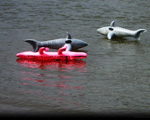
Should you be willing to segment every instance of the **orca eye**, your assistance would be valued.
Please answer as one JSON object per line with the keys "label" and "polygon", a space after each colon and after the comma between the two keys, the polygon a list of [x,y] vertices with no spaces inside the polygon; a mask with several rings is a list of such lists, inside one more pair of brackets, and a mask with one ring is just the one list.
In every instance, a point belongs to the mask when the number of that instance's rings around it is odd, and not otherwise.
{"label": "orca eye", "polygon": [[111,31],[115,30],[113,28],[109,28],[110,32]]}

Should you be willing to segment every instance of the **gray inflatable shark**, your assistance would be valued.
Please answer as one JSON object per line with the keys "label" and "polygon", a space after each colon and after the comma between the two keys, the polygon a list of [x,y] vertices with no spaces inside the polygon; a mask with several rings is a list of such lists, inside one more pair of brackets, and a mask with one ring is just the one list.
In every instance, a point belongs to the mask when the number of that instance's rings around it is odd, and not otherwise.
{"label": "gray inflatable shark", "polygon": [[107,36],[107,37],[110,41],[114,36],[119,37],[133,37],[138,40],[140,40],[140,34],[147,31],[145,30],[147,29],[140,29],[133,31],[134,30],[129,30],[124,28],[118,27],[115,26],[115,21],[112,21],[110,25],[111,26],[104,27],[97,29],[97,32],[101,33],[103,35]]}
{"label": "gray inflatable shark", "polygon": [[25,43],[26,42],[32,45],[34,53],[35,52],[36,52],[38,51],[40,47],[47,47],[51,49],[58,49],[62,47],[63,46],[64,46],[66,40],[70,40],[72,41],[71,44],[72,48],[71,46],[70,50],[75,50],[79,49],[88,45],[87,43],[81,40],[77,39],[72,39],[71,35],[68,33],[67,34],[66,38],[62,38],[53,40],[43,41],[39,41],[32,39],[26,39]]}

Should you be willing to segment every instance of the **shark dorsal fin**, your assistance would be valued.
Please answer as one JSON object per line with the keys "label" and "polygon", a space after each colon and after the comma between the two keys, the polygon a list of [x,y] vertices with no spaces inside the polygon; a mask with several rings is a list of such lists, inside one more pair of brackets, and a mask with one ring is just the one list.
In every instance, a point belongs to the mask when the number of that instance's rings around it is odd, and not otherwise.
{"label": "shark dorsal fin", "polygon": [[115,25],[115,21],[112,21],[110,25],[110,27],[114,27]]}

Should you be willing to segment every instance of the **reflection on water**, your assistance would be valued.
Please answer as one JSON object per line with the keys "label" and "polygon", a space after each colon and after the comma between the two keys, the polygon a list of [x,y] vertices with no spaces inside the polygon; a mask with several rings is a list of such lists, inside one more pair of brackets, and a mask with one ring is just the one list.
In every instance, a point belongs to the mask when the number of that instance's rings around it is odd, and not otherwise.
{"label": "reflection on water", "polygon": [[85,61],[80,60],[66,61],[54,61],[56,60],[48,62],[44,61],[45,62],[41,61],[36,61],[30,60],[20,59],[20,58],[16,60],[19,64],[25,67],[33,68],[46,69],[58,69],[62,71],[64,71],[66,69],[72,70],[74,69],[78,69],[79,71],[86,72],[85,68],[86,64]]}
{"label": "reflection on water", "polygon": [[[56,61],[46,62],[40,61],[36,61],[21,59],[20,58],[16,60],[21,66],[26,67],[32,68],[47,69],[51,70],[56,69],[60,71],[65,71],[69,70],[69,71],[73,70],[71,71],[78,69],[78,71],[86,72],[85,67],[86,63],[85,62],[81,60],[67,61]],[[74,86],[72,87],[65,84],[68,80],[65,79],[69,79],[72,77],[70,76],[58,74],[57,75],[51,74],[45,74],[35,73],[32,71],[33,72],[28,72],[24,71],[23,73],[22,71],[22,76],[23,76],[22,80],[31,81],[33,81],[37,83],[42,83],[39,85],[43,86],[47,86],[63,88],[70,89],[74,88],[79,89],[83,87]],[[42,78],[53,78],[57,76],[61,81],[56,82],[52,81],[47,81],[43,79],[39,79]],[[21,83],[24,85],[32,85],[34,84],[26,83]]]}
{"label": "reflection on water", "polygon": [[[22,94],[26,94],[31,97],[39,97],[39,98],[42,102],[43,100],[49,104],[49,103],[56,104],[54,103],[72,104],[76,106],[81,106],[83,105],[80,100],[79,98],[83,97],[85,95],[81,93],[77,93],[74,91],[80,91],[80,92],[85,89],[84,88],[82,85],[76,85],[76,82],[80,82],[76,80],[73,80],[72,76],[68,76],[49,74],[43,74],[31,72],[29,72],[23,71],[25,72],[21,72],[21,77],[22,75],[21,81],[19,84],[23,85],[22,88],[20,88],[18,92]],[[69,99],[73,97],[77,98],[79,99],[71,100]]]}
{"label": "reflection on water", "polygon": [[[77,78],[79,77],[76,77],[75,79],[74,75],[70,74],[66,74],[66,72],[77,71],[79,71],[79,74],[83,73],[81,72],[86,72],[85,65],[86,67],[86,62],[81,60],[67,61],[54,61],[48,62],[36,61],[21,59],[20,58],[16,60],[17,63],[26,68],[32,68],[32,69],[20,71],[20,76],[21,76],[19,84],[23,87],[18,90],[19,93],[24,94],[35,97],[35,96],[39,96],[39,99],[44,100],[49,103],[50,102],[54,104],[56,103],[60,103],[60,102],[64,104],[72,104],[76,106],[82,106],[83,104],[82,102],[81,104],[80,98],[84,97],[84,95],[81,91],[85,89],[85,87],[83,85],[83,81]],[[55,70],[58,70],[56,71],[61,73],[59,74],[55,74]],[[69,99],[73,97],[75,99],[71,100]],[[39,69],[38,71],[37,73],[37,69]],[[79,93],[76,91],[80,91]],[[44,71],[47,70],[48,72]]]}
{"label": "reflection on water", "polygon": [[[21,76],[22,76],[21,80],[24,82],[20,83],[23,85],[34,86],[34,85],[46,87],[46,86],[53,87],[68,89],[81,89],[84,87],[80,86],[71,86],[67,83],[72,83],[76,81],[77,80],[72,80],[72,77],[70,76],[57,75],[49,74],[40,74],[32,72],[27,72],[23,71],[25,72],[21,72]],[[55,78],[60,79],[56,81],[55,82]]]}

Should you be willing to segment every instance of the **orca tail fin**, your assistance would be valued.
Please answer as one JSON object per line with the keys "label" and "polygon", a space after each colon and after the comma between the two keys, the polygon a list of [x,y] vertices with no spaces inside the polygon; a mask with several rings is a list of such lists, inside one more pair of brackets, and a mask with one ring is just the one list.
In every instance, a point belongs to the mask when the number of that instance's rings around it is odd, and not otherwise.
{"label": "orca tail fin", "polygon": [[34,53],[35,51],[36,53],[39,49],[40,48],[38,44],[39,42],[37,40],[31,39],[26,39],[26,41],[24,41],[32,45]]}
{"label": "orca tail fin", "polygon": [[135,34],[135,38],[138,40],[140,40],[140,34],[146,32],[148,30],[144,29],[141,29],[137,30]]}

